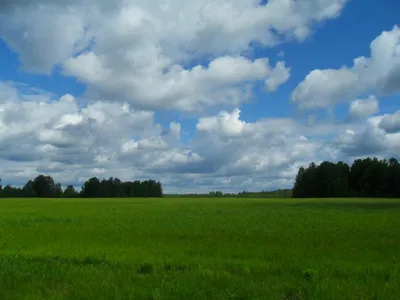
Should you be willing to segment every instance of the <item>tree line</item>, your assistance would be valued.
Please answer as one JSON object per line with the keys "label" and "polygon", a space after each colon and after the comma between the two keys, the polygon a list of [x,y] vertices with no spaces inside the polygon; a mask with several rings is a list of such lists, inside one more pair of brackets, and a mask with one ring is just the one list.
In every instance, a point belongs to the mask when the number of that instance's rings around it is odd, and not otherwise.
{"label": "tree line", "polygon": [[379,160],[376,158],[366,158],[364,159],[356,159],[351,166],[343,162],[334,163],[325,161],[318,165],[313,162],[307,168],[301,167],[296,177],[293,189],[293,198],[314,198],[337,197],[345,197],[400,198],[400,164],[395,158]]}
{"label": "tree line", "polygon": [[208,193],[199,193],[177,194],[169,194],[165,196],[171,197],[198,198],[210,198],[227,197],[250,198],[288,198],[292,197],[292,189],[277,189],[279,190],[266,191],[256,192],[244,191],[236,193],[225,193],[221,191],[212,191]]}
{"label": "tree line", "polygon": [[112,198],[116,197],[120,198],[127,197],[163,197],[163,191],[161,183],[154,180],[137,181],[126,181],[124,182],[117,178],[110,177],[109,179],[104,179],[100,180],[96,177],[91,178],[84,183],[81,190],[77,191],[72,185],[69,185],[63,190],[60,183],[55,183],[51,176],[39,175],[34,179],[29,181],[22,187],[15,187],[7,184],[4,189],[0,183],[0,197],[7,198],[11,198],[15,197],[22,198],[32,197],[55,198],[76,198],[80,197],[85,198]]}

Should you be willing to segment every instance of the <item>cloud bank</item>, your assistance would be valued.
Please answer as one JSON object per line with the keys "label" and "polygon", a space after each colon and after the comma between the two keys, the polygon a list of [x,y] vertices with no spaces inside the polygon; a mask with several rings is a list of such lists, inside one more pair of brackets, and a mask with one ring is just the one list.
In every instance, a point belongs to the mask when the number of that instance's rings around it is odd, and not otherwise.
{"label": "cloud bank", "polygon": [[[17,53],[23,71],[40,76],[59,75],[74,78],[86,87],[85,95],[56,95],[23,83],[0,81],[0,176],[6,182],[19,184],[41,173],[50,174],[64,185],[71,184],[78,185],[91,176],[105,177],[115,176],[124,180],[153,178],[162,181],[167,192],[203,192],[218,189],[228,191],[254,190],[291,187],[298,168],[312,161],[333,160],[348,160],[365,155],[385,156],[400,153],[400,112],[380,114],[380,101],[383,97],[400,91],[400,30],[398,26],[383,32],[370,43],[370,57],[356,57],[352,66],[311,71],[291,93],[291,103],[302,110],[333,107],[340,103],[348,103],[348,123],[317,122],[312,125],[292,117],[265,117],[250,121],[243,117],[242,106],[251,100],[262,101],[282,89],[296,71],[286,60],[286,52],[281,51],[273,58],[255,56],[257,49],[270,49],[290,43],[304,43],[325,22],[338,18],[348,2],[344,0],[296,0],[243,1],[239,0],[199,1],[143,1],[139,0],[95,1],[6,0],[0,2],[0,38]],[[158,115],[173,111],[191,121],[161,122]]]}

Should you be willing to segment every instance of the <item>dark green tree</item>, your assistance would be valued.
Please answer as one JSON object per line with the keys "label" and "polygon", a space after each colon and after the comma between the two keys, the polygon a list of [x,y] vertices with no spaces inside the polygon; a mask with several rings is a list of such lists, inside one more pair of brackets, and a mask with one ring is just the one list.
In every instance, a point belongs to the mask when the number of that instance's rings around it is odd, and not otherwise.
{"label": "dark green tree", "polygon": [[311,163],[308,168],[300,168],[295,181],[293,189],[293,198],[310,197],[345,197],[349,196],[356,197],[400,197],[400,166],[397,160],[393,158],[389,160],[379,160],[376,158],[367,158],[363,159],[356,159],[350,167],[341,161],[336,164],[326,161],[318,165]]}
{"label": "dark green tree", "polygon": [[80,195],[85,198],[101,197],[101,183],[97,177],[93,177],[84,183]]}
{"label": "dark green tree", "polygon": [[79,197],[79,194],[72,185],[68,185],[65,189],[63,193],[63,197],[66,198],[75,198]]}
{"label": "dark green tree", "polygon": [[29,180],[24,186],[22,190],[23,190],[24,197],[36,197],[38,196],[34,188],[33,181],[31,180]]}
{"label": "dark green tree", "polygon": [[56,197],[57,192],[55,183],[54,182],[51,176],[39,175],[33,180],[32,185],[32,186],[38,197],[42,197],[47,198]]}

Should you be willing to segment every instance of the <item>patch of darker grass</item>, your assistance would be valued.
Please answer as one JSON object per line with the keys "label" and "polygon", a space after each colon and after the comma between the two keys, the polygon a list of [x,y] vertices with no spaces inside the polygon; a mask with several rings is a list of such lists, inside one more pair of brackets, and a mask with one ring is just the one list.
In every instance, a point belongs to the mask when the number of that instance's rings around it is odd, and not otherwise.
{"label": "patch of darker grass", "polygon": [[75,257],[70,258],[66,257],[56,256],[50,258],[50,262],[55,262],[79,266],[96,265],[103,265],[108,263],[104,255],[99,257],[93,256],[86,256],[81,258]]}
{"label": "patch of darker grass", "polygon": [[297,202],[293,202],[287,205],[294,207],[308,208],[327,209],[353,209],[376,210],[385,210],[400,209],[400,201],[393,200],[389,202],[384,200],[375,202],[368,202],[360,200],[358,201],[352,201],[344,202],[338,199],[336,203],[334,199],[328,202],[325,198],[320,200],[316,200],[312,202],[304,202],[300,200]]}
{"label": "patch of darker grass", "polygon": [[229,264],[227,265],[226,265],[224,269],[230,274],[234,276],[238,276],[240,277],[247,276],[251,273],[251,269],[250,268],[243,265]]}
{"label": "patch of darker grass", "polygon": [[137,273],[141,275],[148,275],[153,273],[154,272],[154,268],[153,264],[149,263],[141,263],[143,264],[138,265],[137,269]]}
{"label": "patch of darker grass", "polygon": [[79,257],[71,257],[57,256],[59,255],[53,256],[35,256],[13,255],[1,255],[0,259],[4,261],[23,261],[35,263],[46,264],[59,264],[79,266],[100,265],[107,265],[111,266],[115,264],[106,260],[105,255],[97,256],[86,256],[81,258]]}
{"label": "patch of darker grass", "polygon": [[317,280],[319,276],[319,272],[316,270],[312,269],[308,269],[303,271],[303,277],[306,281],[310,282],[315,281]]}
{"label": "patch of darker grass", "polygon": [[280,299],[283,300],[299,300],[308,299],[308,288],[304,287],[290,287],[292,288],[287,288],[287,289],[282,295]]}
{"label": "patch of darker grass", "polygon": [[190,271],[195,269],[195,266],[193,265],[187,265],[179,264],[167,263],[162,266],[162,267],[164,271],[169,272],[184,273],[182,272]]}

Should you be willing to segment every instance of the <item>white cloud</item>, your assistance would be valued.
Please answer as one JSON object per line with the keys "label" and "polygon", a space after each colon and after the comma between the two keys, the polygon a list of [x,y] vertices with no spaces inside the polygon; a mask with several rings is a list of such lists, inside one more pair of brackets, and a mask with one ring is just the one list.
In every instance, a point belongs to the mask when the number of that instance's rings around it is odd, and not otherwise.
{"label": "white cloud", "polygon": [[1,158],[15,163],[32,164],[37,163],[38,167],[52,163],[56,163],[73,168],[79,166],[82,172],[88,166],[98,163],[103,163],[114,158],[118,153],[118,145],[135,138],[146,147],[151,147],[152,143],[150,137],[160,131],[157,125],[153,123],[153,112],[136,111],[123,104],[99,102],[89,103],[86,107],[79,108],[77,101],[70,95],[66,95],[55,101],[45,101],[39,97],[29,101],[23,101],[24,95],[11,85],[0,84],[0,136],[1,145],[0,154]]}
{"label": "white cloud", "polygon": [[276,64],[275,68],[271,70],[271,75],[267,78],[265,82],[266,86],[266,90],[272,92],[276,90],[280,85],[284,83],[289,79],[290,75],[290,68],[286,67],[284,62],[281,61]]}
{"label": "white cloud", "polygon": [[181,124],[176,122],[171,122],[170,125],[170,131],[173,136],[178,140],[180,139],[181,131]]}
{"label": "white cloud", "polygon": [[348,156],[353,158],[358,157],[370,156],[383,157],[397,157],[400,149],[400,134],[391,132],[386,132],[382,127],[383,120],[389,116],[387,115],[379,115],[367,119],[363,126],[355,130],[347,129],[346,132],[338,136],[335,141],[335,144],[344,156]]}
{"label": "white cloud", "polygon": [[[141,56],[138,61],[124,62],[125,69],[112,67],[110,68],[93,53],[85,53],[75,58],[71,58],[65,62],[65,72],[75,76],[87,83],[98,92],[103,95],[107,95],[114,100],[123,99],[131,101],[138,106],[149,108],[173,108],[184,111],[198,110],[205,106],[210,106],[222,103],[233,105],[238,104],[246,99],[247,93],[242,84],[264,80],[268,90],[274,90],[289,78],[289,71],[283,62],[278,62],[275,68],[270,66],[268,60],[263,58],[252,61],[242,56],[231,57],[227,56],[218,57],[209,63],[208,67],[196,66],[188,70],[183,68],[179,65],[168,65],[160,61],[160,66],[152,66],[157,59],[148,57],[148,61],[145,65]],[[165,73],[161,72],[163,68],[169,69]],[[138,67],[137,62],[143,64]]]}
{"label": "white cloud", "polygon": [[350,68],[345,66],[338,69],[312,70],[306,77],[295,89],[292,94],[292,99],[299,107],[304,109],[317,108],[325,108],[340,102],[346,102],[372,90],[385,94],[400,91],[400,86],[399,82],[400,74],[400,27],[394,26],[392,30],[383,32],[370,44],[371,53],[370,57],[359,57],[354,60],[354,65]]}
{"label": "white cloud", "polygon": [[200,118],[196,126],[197,130],[201,132],[205,132],[210,133],[217,134],[221,136],[233,136],[242,134],[251,125],[249,125],[239,119],[240,113],[240,109],[236,109],[231,113],[223,111],[216,117],[206,117]]}
{"label": "white cloud", "polygon": [[[198,119],[196,132],[188,143],[180,141],[182,125],[173,121],[164,128],[154,122],[154,116],[152,112],[134,110],[128,104],[97,101],[80,108],[74,96],[65,95],[56,101],[45,93],[27,101],[22,100],[29,95],[9,84],[0,84],[0,159],[2,166],[0,177],[7,183],[21,184],[41,173],[49,174],[62,183],[79,185],[92,176],[106,177],[115,176],[125,180],[154,178],[163,182],[167,191],[172,191],[173,185],[177,184],[176,189],[187,189],[198,190],[219,188],[229,190],[273,188],[275,184],[290,186],[299,164],[306,164],[323,152],[323,145],[316,141],[303,136],[305,127],[291,119],[265,119],[254,122],[246,122],[240,119],[240,109]],[[253,179],[248,181],[250,174]]]}
{"label": "white cloud", "polygon": [[[282,62],[278,62],[274,68],[266,59],[253,60],[245,57],[245,53],[251,53],[251,42],[256,42],[267,48],[290,39],[303,40],[309,36],[317,23],[337,17],[348,0],[272,0],[261,6],[259,0],[233,0],[211,1],[205,0],[147,1],[137,0],[97,1],[91,0],[55,1],[41,0],[33,2],[21,1],[2,1],[0,8],[0,36],[19,53],[22,64],[27,70],[49,73],[55,65],[61,65],[64,73],[76,77],[88,86],[88,97],[128,102],[140,108],[173,108],[185,111],[198,110],[206,106],[223,104],[234,107],[247,99],[254,84],[264,82],[266,91],[273,92],[290,77],[290,69]],[[196,59],[205,62],[202,66],[192,63]]]}
{"label": "white cloud", "polygon": [[207,170],[211,169],[222,176],[238,176],[248,174],[256,181],[258,177],[280,178],[290,181],[293,177],[292,166],[308,162],[309,160],[317,157],[322,145],[314,140],[307,139],[300,133],[307,128],[291,119],[264,119],[250,124],[240,120],[240,110],[236,109],[230,113],[222,111],[218,116],[200,118],[196,128],[199,134],[196,148],[198,153],[206,158],[202,166]]}
{"label": "white cloud", "polygon": [[[115,176],[124,180],[153,178],[162,181],[166,191],[206,192],[212,190],[238,191],[244,189],[257,190],[292,186],[298,168],[312,161],[336,160],[365,155],[396,155],[400,149],[400,137],[397,114],[369,117],[378,113],[379,105],[375,97],[353,101],[350,106],[349,117],[358,118],[357,122],[339,124],[315,119],[310,126],[292,118],[267,118],[246,122],[241,116],[240,104],[252,96],[253,88],[261,86],[268,92],[273,92],[290,79],[292,69],[283,61],[272,62],[267,58],[252,58],[253,43],[268,48],[292,39],[301,41],[310,36],[318,23],[337,17],[347,2],[343,0],[270,0],[267,5],[260,5],[258,0],[185,1],[95,0],[50,1],[46,0],[32,1],[17,0],[0,2],[0,37],[16,50],[25,69],[49,74],[54,66],[58,66],[63,74],[75,77],[86,85],[85,105],[68,93],[60,98],[25,85],[0,84],[0,177],[10,183],[22,183],[41,173],[49,174],[64,184],[80,184],[91,176]],[[371,56],[355,58],[354,66],[337,69],[313,70],[293,93],[293,101],[303,108],[326,107],[339,102],[362,98],[373,89],[375,94],[398,92],[400,28],[394,27],[391,31],[383,33],[371,43]],[[175,122],[157,123],[155,111],[163,109],[190,112],[203,111],[189,139],[183,138],[191,125]],[[207,113],[206,107],[217,107],[221,113]]]}
{"label": "white cloud", "polygon": [[366,155],[371,156],[379,154],[386,149],[385,140],[385,135],[383,134],[375,128],[369,127],[360,132],[355,132],[351,130],[347,130],[344,134],[340,135],[337,140],[339,147],[344,154],[353,157],[361,156]]}
{"label": "white cloud", "polygon": [[400,110],[392,114],[385,114],[382,119],[379,123],[379,127],[388,133],[395,133],[400,132]]}
{"label": "white cloud", "polygon": [[14,8],[11,12],[7,11],[0,15],[0,36],[14,49],[19,53],[21,62],[28,71],[49,73],[54,65],[64,61],[87,45],[85,31],[86,25],[83,12],[76,8],[64,9],[51,5],[32,5]]}
{"label": "white cloud", "polygon": [[351,118],[363,118],[368,117],[378,112],[379,110],[379,103],[375,96],[370,96],[366,99],[358,99],[350,103],[349,116]]}
{"label": "white cloud", "polygon": [[381,127],[388,115],[375,116],[361,122],[348,124],[315,123],[311,126],[291,118],[267,118],[252,122],[242,120],[239,108],[200,118],[196,125],[196,131],[188,141],[180,141],[180,135],[185,129],[180,123],[172,122],[164,127],[156,123],[152,112],[134,110],[128,104],[97,101],[80,108],[75,98],[68,94],[55,101],[47,93],[37,94],[35,98],[26,101],[28,95],[9,84],[0,84],[0,177],[6,183],[21,184],[41,173],[50,174],[60,183],[80,185],[91,176],[107,177],[114,176],[124,180],[153,178],[161,181],[168,192],[181,191],[202,192],[212,190],[239,191],[245,189],[255,190],[290,187],[299,167],[308,165],[312,161],[320,162],[326,159],[333,161],[368,155],[398,155],[400,148],[400,133],[386,133]]}

